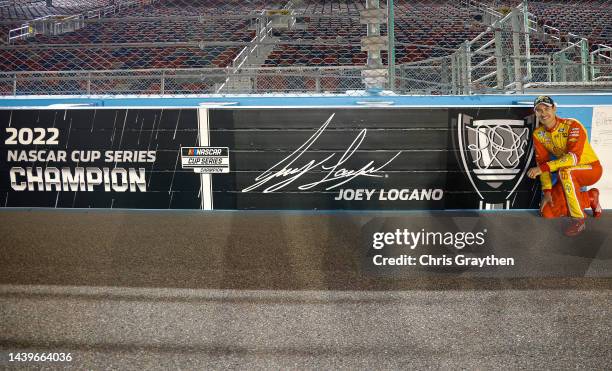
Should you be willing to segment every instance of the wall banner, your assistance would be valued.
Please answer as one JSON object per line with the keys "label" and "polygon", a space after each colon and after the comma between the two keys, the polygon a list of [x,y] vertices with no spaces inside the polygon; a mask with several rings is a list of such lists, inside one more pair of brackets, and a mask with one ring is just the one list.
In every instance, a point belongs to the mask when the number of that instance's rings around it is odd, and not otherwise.
{"label": "wall banner", "polygon": [[531,108],[299,108],[227,108],[190,109],[85,109],[63,110],[0,110],[3,137],[0,143],[0,205],[6,207],[211,209],[296,209],[415,210],[536,208],[540,185],[524,176],[533,159],[531,136],[535,123]]}
{"label": "wall banner", "polygon": [[402,209],[480,209],[537,208],[539,186],[524,175],[532,160],[531,134],[535,123],[531,108],[448,109],[444,108],[381,108],[359,109],[344,108],[296,109],[209,109],[211,144],[230,147],[232,173],[214,178],[213,184],[215,209]]}
{"label": "wall banner", "polygon": [[0,171],[2,182],[0,190],[0,205],[11,207],[108,208],[200,208],[200,181],[192,169],[181,169],[180,147],[198,146],[197,109],[142,110],[138,109],[69,109],[65,110],[9,110],[0,111],[2,138],[0,142]]}

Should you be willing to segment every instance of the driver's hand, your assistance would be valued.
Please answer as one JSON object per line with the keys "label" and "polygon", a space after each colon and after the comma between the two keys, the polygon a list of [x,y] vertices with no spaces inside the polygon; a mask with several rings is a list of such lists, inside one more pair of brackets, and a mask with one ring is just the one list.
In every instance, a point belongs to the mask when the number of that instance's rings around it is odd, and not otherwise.
{"label": "driver's hand", "polygon": [[542,174],[542,172],[539,167],[533,167],[528,170],[527,174],[529,178],[534,179],[538,176]]}
{"label": "driver's hand", "polygon": [[553,207],[554,205],[551,193],[549,192],[545,192],[541,200],[540,207],[540,212],[542,212],[545,206],[550,203],[550,206]]}

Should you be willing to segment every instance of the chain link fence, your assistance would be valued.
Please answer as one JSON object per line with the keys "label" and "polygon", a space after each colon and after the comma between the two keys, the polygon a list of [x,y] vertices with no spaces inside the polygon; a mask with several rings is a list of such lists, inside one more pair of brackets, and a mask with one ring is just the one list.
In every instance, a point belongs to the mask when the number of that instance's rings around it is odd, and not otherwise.
{"label": "chain link fence", "polygon": [[[485,31],[470,41],[466,41],[452,57],[454,82],[457,83],[453,90],[464,94],[479,93],[499,93],[509,91],[523,92],[525,88],[550,86],[556,88],[564,86],[599,89],[607,84],[602,81],[609,81],[610,65],[612,59],[606,58],[610,48],[604,45],[594,46],[587,38],[568,32],[562,32],[534,14],[531,10],[541,11],[542,4],[535,2],[537,6],[525,6],[528,2],[520,2],[516,7],[502,6],[495,7],[490,4],[474,1],[465,1],[466,5],[478,14],[482,22],[489,25]],[[571,10],[566,16],[572,15]]]}
{"label": "chain link fence", "polygon": [[452,56],[445,56],[430,59],[423,61],[400,64],[396,66],[395,91],[401,94],[424,95],[442,95],[459,94],[455,87],[452,64]]}
{"label": "chain link fence", "polygon": [[[0,94],[179,94],[290,93],[340,93],[365,89],[364,74],[378,73],[387,83],[382,88],[405,94],[463,94],[516,91],[535,83],[582,83],[611,81],[609,41],[612,37],[604,28],[592,31],[598,46],[582,35],[569,37],[559,26],[578,32],[585,29],[552,18],[581,11],[579,5],[556,11],[549,2],[529,1],[529,8],[522,9],[520,1],[465,1],[394,0],[394,53],[381,52],[385,71],[392,55],[395,63],[390,75],[367,70],[368,54],[363,45],[367,27],[362,18],[366,1],[330,0],[97,0],[93,1],[75,0],[0,0]],[[380,24],[382,37],[387,37],[386,24]],[[380,2],[385,13],[386,0]],[[588,3],[572,0],[576,5]]]}
{"label": "chain link fence", "polygon": [[361,73],[364,67],[274,67],[276,68],[241,69],[237,71],[226,68],[135,70],[78,71],[65,72],[61,71],[0,73],[0,95],[54,95],[77,94],[89,95],[114,94],[234,94],[250,93],[254,94],[277,93],[343,93],[353,90],[361,91],[365,89]]}
{"label": "chain link fence", "polygon": [[612,47],[604,45],[599,44],[594,46],[590,54],[591,70],[591,76],[593,81],[612,81]]}
{"label": "chain link fence", "polygon": [[512,90],[521,90],[525,84],[534,78],[533,69],[534,52],[537,53],[537,49],[532,49],[532,42],[533,20],[527,9],[520,4],[516,7],[502,6],[493,7],[486,4],[470,0],[470,6],[480,15],[482,22],[488,25],[487,29],[472,40],[465,42],[453,56],[452,63],[455,77],[455,90],[464,94],[479,93],[497,93]]}

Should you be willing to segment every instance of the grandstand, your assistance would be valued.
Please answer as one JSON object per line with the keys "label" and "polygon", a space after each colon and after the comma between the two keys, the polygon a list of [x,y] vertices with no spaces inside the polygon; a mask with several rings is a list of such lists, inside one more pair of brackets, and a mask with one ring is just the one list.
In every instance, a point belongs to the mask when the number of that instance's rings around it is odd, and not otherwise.
{"label": "grandstand", "polygon": [[[374,68],[362,43],[369,33],[360,15],[367,9],[366,1],[322,0],[287,1],[155,0],[44,0],[10,0],[0,2],[0,94],[57,94],[134,93],[143,94],[166,93],[294,92],[362,90],[369,86],[363,82],[363,71]],[[505,1],[395,0],[394,5],[393,63],[389,67],[389,53],[383,47],[377,71],[388,68],[387,83],[378,87],[404,93],[459,94],[523,89],[530,84],[569,83],[603,89],[611,81],[612,5],[609,1],[585,0],[561,1],[528,1],[525,9],[522,1]],[[380,36],[387,37],[386,18],[378,24]],[[516,17],[521,27],[513,29],[513,9],[519,6]],[[520,46],[511,36],[520,33]],[[524,65],[517,67],[513,61],[519,58]],[[385,12],[386,1],[379,4]],[[504,56],[490,57],[500,51]],[[490,40],[496,40],[497,52]]]}

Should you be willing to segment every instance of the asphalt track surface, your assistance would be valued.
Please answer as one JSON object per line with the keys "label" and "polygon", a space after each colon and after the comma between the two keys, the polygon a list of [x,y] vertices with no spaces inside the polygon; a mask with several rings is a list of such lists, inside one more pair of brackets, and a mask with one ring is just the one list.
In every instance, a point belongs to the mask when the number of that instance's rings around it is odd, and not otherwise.
{"label": "asphalt track surface", "polygon": [[[589,220],[587,232],[572,240],[560,234],[560,222],[540,219],[531,212],[469,214],[431,213],[217,212],[213,213],[165,211],[7,210],[0,211],[0,366],[108,369],[280,368],[415,369],[612,369],[612,238],[612,216],[609,210],[601,220]],[[489,230],[489,249],[496,254],[517,257],[517,266],[469,270],[371,266],[370,233],[404,226],[430,228],[437,225],[445,230]],[[8,363],[8,352],[72,352],[72,363]]]}

